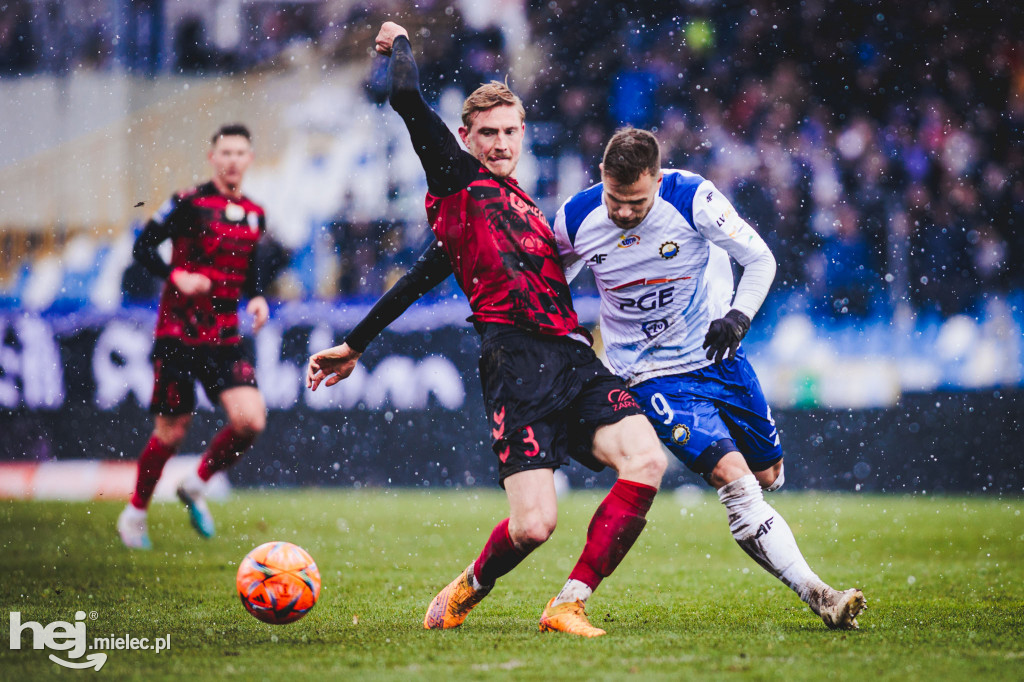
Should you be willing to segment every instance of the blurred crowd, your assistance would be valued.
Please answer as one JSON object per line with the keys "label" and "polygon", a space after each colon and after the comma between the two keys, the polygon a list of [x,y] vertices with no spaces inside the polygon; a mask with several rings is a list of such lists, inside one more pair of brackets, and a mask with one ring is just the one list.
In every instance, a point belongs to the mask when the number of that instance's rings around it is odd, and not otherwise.
{"label": "blurred crowd", "polygon": [[[888,316],[901,306],[944,316],[977,310],[988,298],[1024,288],[1024,268],[1011,267],[1024,259],[1024,31],[1024,12],[1017,3],[998,0],[971,7],[947,0],[920,5],[892,2],[859,3],[809,0],[792,9],[770,2],[621,3],[604,0],[532,0],[526,8],[537,73],[517,72],[513,47],[500,29],[470,30],[448,11],[440,13],[428,42],[418,43],[427,98],[454,84],[466,93],[481,82],[509,74],[527,102],[530,148],[539,163],[536,196],[549,214],[577,188],[560,182],[567,158],[578,160],[588,181],[595,181],[604,143],[617,127],[628,124],[655,130],[664,147],[664,166],[693,170],[714,181],[767,240],[780,264],[774,292],[802,307],[832,317]],[[384,60],[374,62],[366,91],[372,100],[382,101]]]}
{"label": "blurred crowd", "polygon": [[[529,0],[508,4],[522,16],[524,36],[500,21],[488,26],[466,21],[459,4],[425,0],[411,19],[425,93],[433,103],[450,87],[465,93],[487,80],[508,78],[527,103],[529,147],[537,163],[536,197],[549,214],[580,186],[566,186],[565,169],[576,164],[585,181],[595,181],[603,144],[617,127],[628,124],[655,130],[663,145],[665,166],[695,171],[714,181],[771,245],[779,264],[775,292],[827,316],[885,316],[904,306],[945,316],[974,310],[988,298],[1024,288],[1024,218],[1024,10],[1012,0],[970,4],[945,0],[919,3],[807,0],[795,6],[760,0],[749,2],[624,3],[605,0]],[[147,68],[170,61],[181,72],[223,72],[263,63],[295,41],[310,42],[339,61],[367,60],[366,45],[379,25],[400,3],[265,3],[244,3],[243,37],[236,50],[214,48],[206,20],[177,21],[170,50],[131,51]],[[338,289],[349,295],[376,295],[416,255],[407,231],[423,236],[422,216],[387,221],[387,225],[350,221],[342,214],[327,227],[339,251]],[[0,75],[46,67],[47,54],[23,37],[42,2],[11,1],[0,17]],[[368,64],[363,94],[384,107],[386,60],[376,58]],[[140,27],[162,2],[128,2]],[[141,46],[147,31],[128,34]],[[94,42],[102,47],[105,33],[97,28]],[[105,52],[86,49],[99,62]]]}
{"label": "blurred crowd", "polygon": [[535,43],[544,47],[546,66],[530,94],[530,116],[552,126],[550,155],[577,152],[593,168],[610,133],[622,123],[657,129],[667,166],[692,170],[714,181],[766,238],[780,264],[776,287],[801,294],[815,307],[831,315],[882,314],[905,301],[918,309],[947,315],[973,309],[984,297],[1024,286],[1024,269],[1012,266],[1024,257],[1024,13],[1017,3],[996,1],[972,5],[942,0],[925,4],[808,0],[790,9],[768,2],[690,4],[684,14],[664,2],[639,12],[628,3],[568,1],[536,3],[530,17]]}

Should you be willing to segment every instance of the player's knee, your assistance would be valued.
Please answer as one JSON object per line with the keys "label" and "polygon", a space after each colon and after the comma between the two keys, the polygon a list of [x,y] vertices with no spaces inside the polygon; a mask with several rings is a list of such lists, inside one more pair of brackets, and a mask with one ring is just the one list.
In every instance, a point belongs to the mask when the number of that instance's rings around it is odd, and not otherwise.
{"label": "player's knee", "polygon": [[534,516],[525,520],[514,528],[510,528],[510,536],[517,548],[522,551],[531,550],[539,546],[549,539],[555,530],[556,520],[538,516]]}
{"label": "player's knee", "polygon": [[154,430],[153,434],[161,444],[173,451],[177,451],[187,435],[188,431],[188,423],[177,423],[175,424],[167,424],[159,426]]}
{"label": "player's knee", "polygon": [[785,480],[783,463],[781,461],[769,469],[755,474],[761,486],[765,491],[770,492],[779,490],[784,484]]}
{"label": "player's knee", "polygon": [[265,430],[266,422],[266,416],[265,412],[257,411],[252,412],[235,416],[231,421],[231,429],[242,436],[254,438]]}
{"label": "player's knee", "polygon": [[652,446],[646,447],[637,459],[636,468],[636,475],[640,481],[657,487],[660,483],[668,465],[668,462],[663,449],[656,443]]}

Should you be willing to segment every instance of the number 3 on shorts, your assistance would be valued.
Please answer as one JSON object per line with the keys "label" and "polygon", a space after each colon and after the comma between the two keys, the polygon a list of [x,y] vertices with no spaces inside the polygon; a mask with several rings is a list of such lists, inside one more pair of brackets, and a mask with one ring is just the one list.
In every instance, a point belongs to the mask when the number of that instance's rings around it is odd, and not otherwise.
{"label": "number 3 on shorts", "polygon": [[524,444],[532,446],[532,450],[523,452],[528,457],[536,457],[540,452],[540,447],[538,442],[536,439],[532,426],[527,426],[524,431]]}
{"label": "number 3 on shorts", "polygon": [[651,398],[651,405],[655,412],[660,416],[664,417],[663,424],[667,425],[672,423],[674,418],[674,413],[663,394],[659,393],[654,393]]}

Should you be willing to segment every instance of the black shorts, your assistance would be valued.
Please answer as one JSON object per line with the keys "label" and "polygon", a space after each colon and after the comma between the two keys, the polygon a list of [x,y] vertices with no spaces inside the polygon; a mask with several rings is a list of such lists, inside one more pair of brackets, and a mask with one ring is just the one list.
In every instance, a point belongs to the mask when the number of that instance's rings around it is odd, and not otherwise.
{"label": "black shorts", "polygon": [[154,388],[150,406],[150,413],[170,416],[188,414],[195,410],[196,402],[195,381],[199,381],[210,401],[216,403],[224,390],[241,386],[257,387],[253,362],[246,355],[240,345],[191,347],[172,339],[158,339],[153,347]]}
{"label": "black shorts", "polygon": [[521,471],[544,468],[556,469],[574,459],[596,472],[605,468],[592,454],[593,432],[600,426],[617,422],[627,416],[643,413],[621,379],[607,369],[589,346],[570,338],[530,333],[508,326],[491,324],[484,328],[480,364],[480,372],[485,404],[491,428],[492,448],[499,458],[499,481]]}

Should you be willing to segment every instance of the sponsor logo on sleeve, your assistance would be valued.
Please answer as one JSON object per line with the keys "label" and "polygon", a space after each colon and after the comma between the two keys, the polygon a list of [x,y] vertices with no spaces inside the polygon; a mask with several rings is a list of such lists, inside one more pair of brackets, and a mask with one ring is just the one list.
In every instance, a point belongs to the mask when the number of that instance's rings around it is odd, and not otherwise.
{"label": "sponsor logo on sleeve", "polygon": [[614,389],[608,393],[607,401],[613,406],[613,410],[616,412],[623,409],[632,408],[640,409],[634,398],[628,391],[620,389]]}

